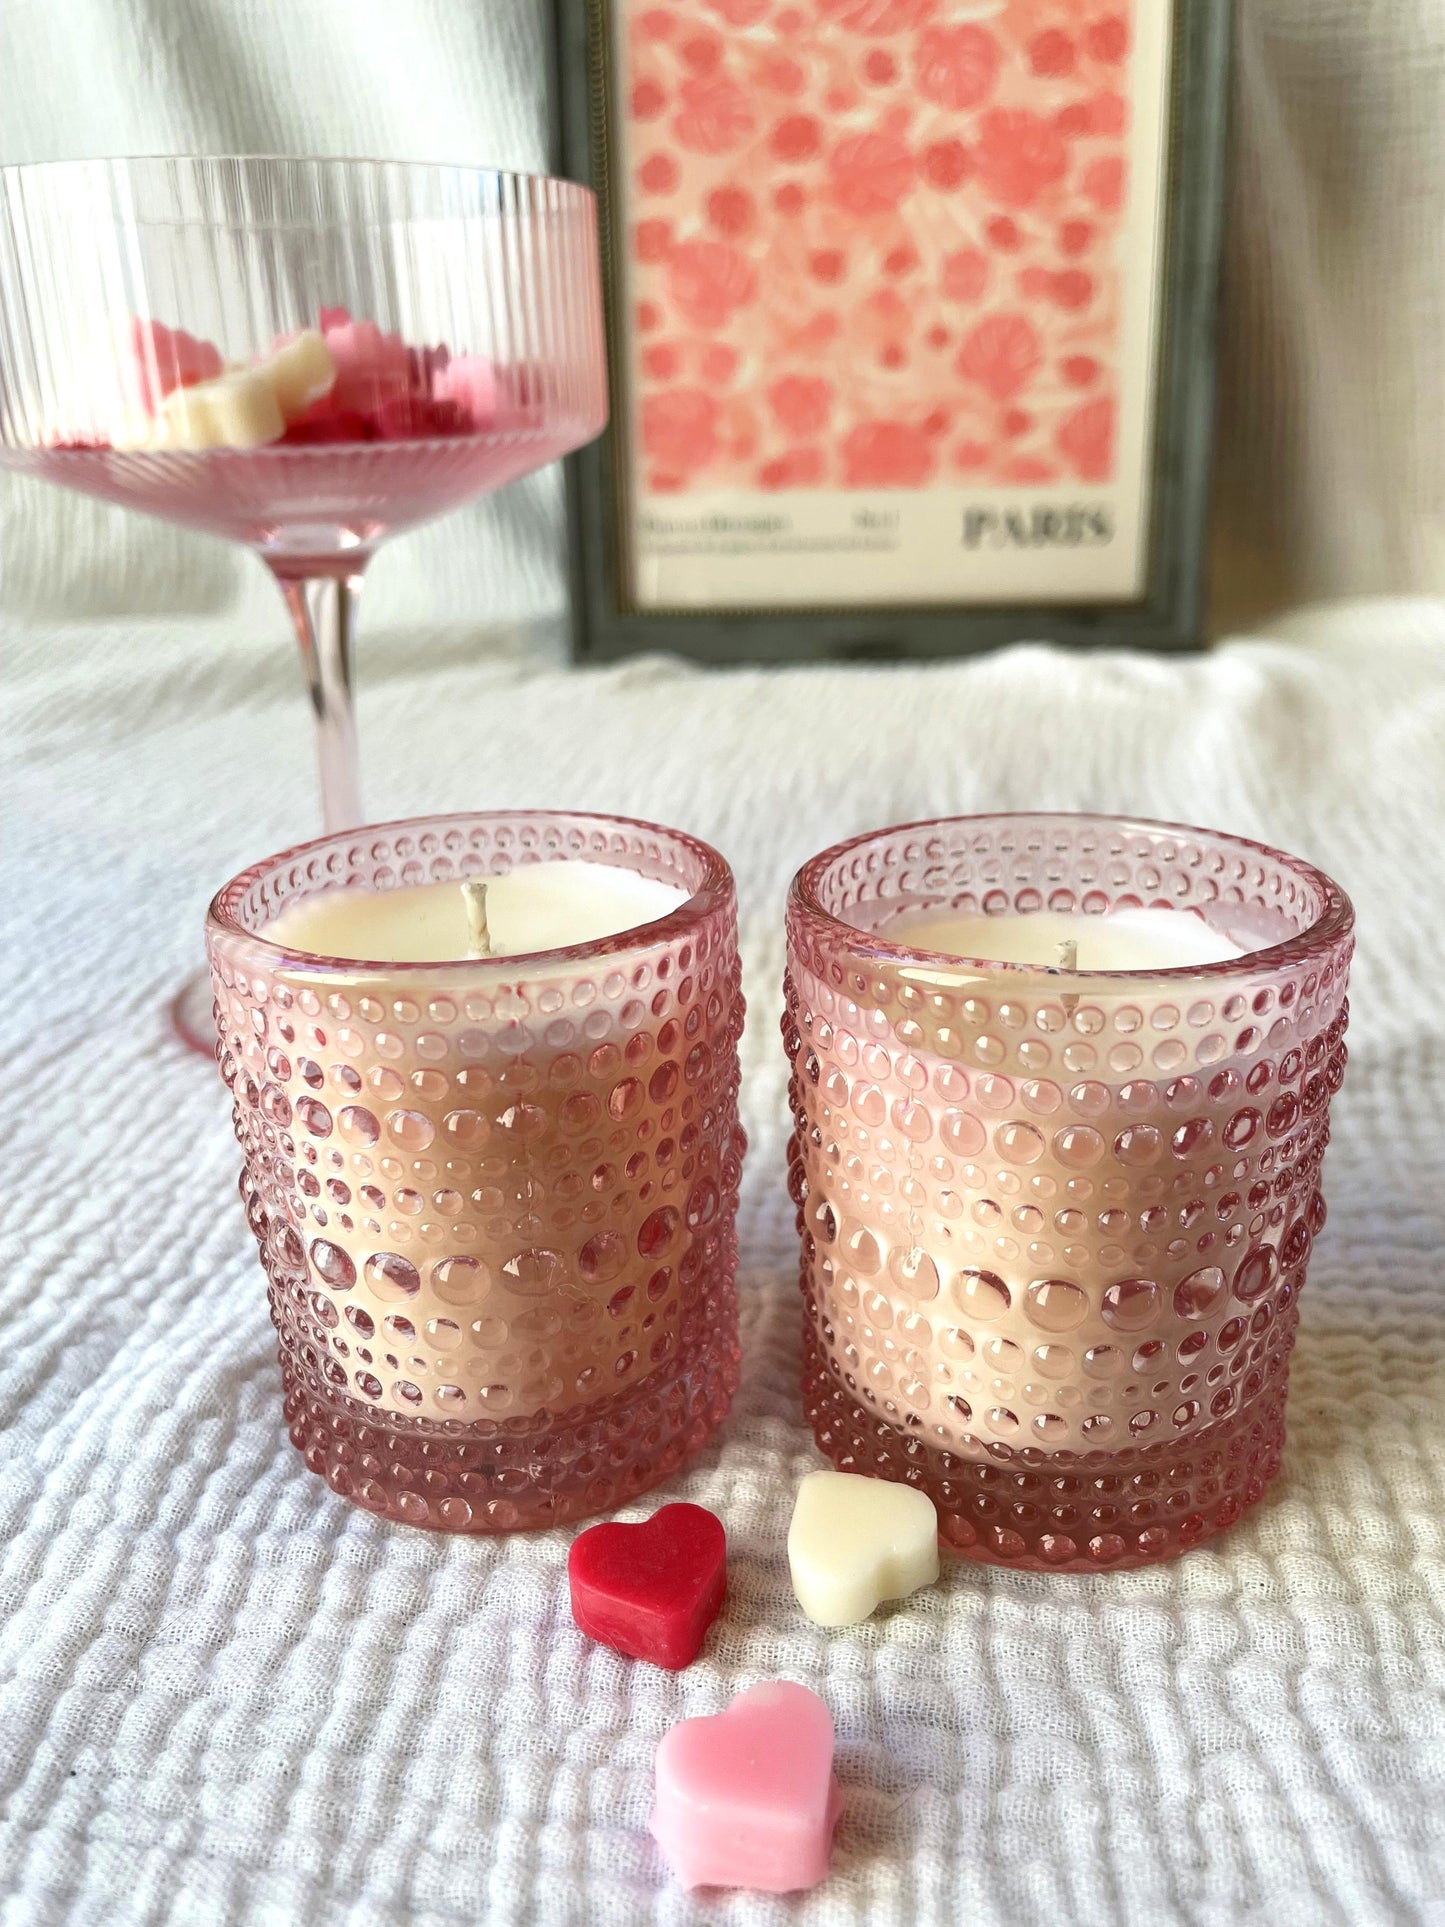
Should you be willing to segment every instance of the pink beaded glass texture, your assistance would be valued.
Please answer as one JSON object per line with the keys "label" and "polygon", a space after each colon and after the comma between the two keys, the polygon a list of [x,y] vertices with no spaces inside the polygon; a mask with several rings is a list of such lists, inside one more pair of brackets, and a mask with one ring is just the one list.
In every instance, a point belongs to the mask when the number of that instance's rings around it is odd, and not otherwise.
{"label": "pink beaded glass texture", "polygon": [[[451,1531],[487,1532],[547,1526],[611,1508],[667,1476],[722,1419],[737,1383],[735,1216],[744,1139],[736,1115],[742,1018],[733,877],[717,852],[680,833],[633,821],[553,812],[427,818],[332,835],[261,863],[228,883],[210,907],[208,935],[223,1071],[245,1160],[240,1189],[269,1283],[290,1434],[309,1465],[343,1495],[394,1520]],[[285,951],[264,937],[283,905],[338,885],[374,889],[500,873],[527,862],[578,859],[618,864],[687,888],[690,898],[658,923],[569,950],[441,963],[347,963]]]}
{"label": "pink beaded glass texture", "polygon": [[[1085,816],[1017,815],[940,820],[870,834],[817,856],[795,878],[789,901],[785,1044],[792,1065],[790,1179],[802,1242],[806,1409],[820,1446],[836,1467],[920,1485],[938,1504],[944,1541],[968,1556],[1020,1568],[1090,1571],[1152,1564],[1211,1538],[1258,1500],[1281,1463],[1288,1361],[1312,1242],[1325,1221],[1320,1179],[1331,1097],[1342,1079],[1353,912],[1339,887],[1308,864],[1237,838],[1174,825]],[[898,917],[915,910],[1096,912],[1136,905],[1194,909],[1246,949],[1229,963],[1141,972],[1072,973],[943,957],[889,939]]]}

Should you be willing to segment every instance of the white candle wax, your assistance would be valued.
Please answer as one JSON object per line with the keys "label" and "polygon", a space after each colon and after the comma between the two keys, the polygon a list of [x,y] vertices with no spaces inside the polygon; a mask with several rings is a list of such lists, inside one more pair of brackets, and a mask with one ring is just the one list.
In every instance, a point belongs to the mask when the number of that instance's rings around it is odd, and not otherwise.
{"label": "white candle wax", "polygon": [[1097,915],[1045,911],[991,915],[941,911],[913,912],[884,927],[879,933],[890,941],[965,958],[1091,971],[1129,971],[1192,966],[1228,960],[1245,954],[1242,948],[1191,912],[1140,906]]}
{"label": "white candle wax", "polygon": [[[663,918],[689,899],[687,889],[622,868],[578,859],[521,865],[504,875],[476,879],[486,885],[485,907],[489,954],[496,956],[528,954],[599,940]],[[461,882],[443,881],[382,891],[343,888],[288,905],[263,933],[267,939],[297,951],[368,961],[420,962],[456,960],[479,954]]]}

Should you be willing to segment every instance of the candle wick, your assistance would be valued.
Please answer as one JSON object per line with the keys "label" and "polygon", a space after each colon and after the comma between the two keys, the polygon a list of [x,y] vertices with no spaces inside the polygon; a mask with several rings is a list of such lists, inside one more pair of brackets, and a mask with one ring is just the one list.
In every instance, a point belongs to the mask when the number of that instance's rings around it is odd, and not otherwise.
{"label": "candle wick", "polygon": [[487,915],[487,884],[481,881],[469,880],[462,883],[461,887],[468,927],[468,955],[475,957],[490,957],[493,953]]}
{"label": "candle wick", "polygon": [[1076,940],[1060,940],[1057,947],[1057,967],[1066,971],[1075,971],[1078,967],[1078,945]]}

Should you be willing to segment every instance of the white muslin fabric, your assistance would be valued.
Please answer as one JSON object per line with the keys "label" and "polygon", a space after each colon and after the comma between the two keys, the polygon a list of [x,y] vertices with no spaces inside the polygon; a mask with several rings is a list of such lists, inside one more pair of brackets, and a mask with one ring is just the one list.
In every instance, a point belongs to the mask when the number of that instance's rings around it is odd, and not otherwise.
{"label": "white muslin fabric", "polygon": [[[381,1523],[329,1493],[286,1440],[262,1278],[234,1189],[239,1164],[220,1078],[168,1038],[162,1000],[197,959],[205,894],[243,861],[303,835],[315,821],[304,704],[283,638],[219,620],[9,626],[0,874],[5,1151],[0,1197],[0,1918],[7,1927],[613,1927],[764,1927],[1305,1927],[1438,1921],[1445,1888],[1445,1021],[1439,908],[1445,901],[1445,606],[1421,601],[1348,605],[1182,662],[1020,648],[964,666],[708,674],[656,658],[584,675],[560,667],[556,640],[387,629],[362,647],[361,725],[370,806],[378,815],[534,803],[614,810],[686,826],[720,846],[739,873],[747,992],[741,1393],[715,1445],[629,1518],[680,1497],[715,1508],[731,1538],[730,1601],[700,1662],[675,1677],[590,1645],[569,1621],[567,1532],[463,1542]],[[1103,1578],[1030,1577],[948,1562],[940,1585],[845,1631],[813,1627],[794,1603],[785,1548],[795,1482],[819,1462],[800,1417],[796,1234],[784,1185],[785,1067],[778,1035],[784,887],[801,858],[855,829],[946,812],[1014,807],[1120,809],[1229,827],[1313,858],[1353,892],[1361,920],[1349,1068],[1325,1175],[1331,1214],[1305,1291],[1284,1472],[1264,1503],[1220,1542],[1155,1570]],[[846,1800],[831,1879],[803,1901],[686,1895],[671,1882],[647,1832],[653,1748],[666,1727],[768,1677],[809,1684],[833,1710]]]}

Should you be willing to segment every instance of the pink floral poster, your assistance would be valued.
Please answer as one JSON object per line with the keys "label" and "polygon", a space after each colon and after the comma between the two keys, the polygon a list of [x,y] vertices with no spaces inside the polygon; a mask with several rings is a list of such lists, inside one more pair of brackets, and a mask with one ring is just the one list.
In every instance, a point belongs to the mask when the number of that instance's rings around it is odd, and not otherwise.
{"label": "pink floral poster", "polygon": [[615,88],[612,204],[626,354],[624,392],[614,398],[628,452],[631,596],[637,608],[744,608],[926,602],[1119,601],[1141,592],[1147,527],[1171,17],[1165,0],[611,0]]}

